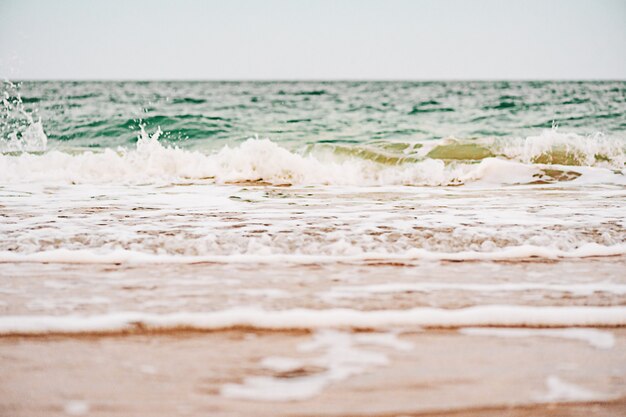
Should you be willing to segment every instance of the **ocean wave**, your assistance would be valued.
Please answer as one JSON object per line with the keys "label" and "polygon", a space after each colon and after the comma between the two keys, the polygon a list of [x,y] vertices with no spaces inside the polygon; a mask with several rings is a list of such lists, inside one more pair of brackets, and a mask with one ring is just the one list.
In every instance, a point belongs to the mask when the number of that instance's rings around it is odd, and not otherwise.
{"label": "ocean wave", "polygon": [[505,184],[547,183],[564,181],[626,183],[622,170],[626,161],[623,141],[598,135],[588,137],[549,130],[537,136],[519,140],[490,140],[462,141],[451,139],[406,144],[385,142],[350,146],[331,144],[317,144],[299,152],[293,152],[267,139],[250,139],[235,147],[226,146],[217,152],[208,154],[164,145],[159,142],[160,129],[150,137],[143,129],[135,149],[106,149],[101,152],[68,153],[53,149],[41,155],[28,153],[0,155],[0,180],[6,183],[23,182],[106,183],[157,183],[181,179],[210,180],[216,183],[243,183],[265,185],[349,185],[353,186],[406,185],[446,186],[478,182]]}
{"label": "ocean wave", "polygon": [[622,169],[626,163],[626,141],[598,133],[593,135],[584,136],[573,133],[564,133],[554,129],[548,129],[537,135],[524,138],[503,138],[461,139],[451,138],[410,143],[394,142],[379,142],[365,145],[353,146],[326,144],[316,144],[308,148],[313,151],[327,149],[339,155],[348,155],[390,165],[399,165],[429,159],[462,162],[474,162],[490,158],[496,158],[529,164],[603,167],[613,169]]}

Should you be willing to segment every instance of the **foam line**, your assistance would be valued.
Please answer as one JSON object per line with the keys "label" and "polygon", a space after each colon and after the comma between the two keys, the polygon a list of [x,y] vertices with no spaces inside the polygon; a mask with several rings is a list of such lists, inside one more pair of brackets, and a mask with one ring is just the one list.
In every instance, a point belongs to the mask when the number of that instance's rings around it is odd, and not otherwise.
{"label": "foam line", "polygon": [[551,259],[617,256],[626,254],[626,244],[607,246],[587,242],[574,250],[568,251],[548,247],[529,245],[515,246],[487,252],[470,251],[450,252],[438,252],[417,248],[399,254],[387,253],[366,253],[352,256],[336,255],[271,254],[244,254],[194,256],[155,254],[126,250],[114,250],[102,253],[87,249],[81,250],[59,249],[30,253],[18,253],[11,251],[0,251],[0,263],[57,263],[80,264],[147,264],[170,263],[182,264],[205,263],[254,263],[265,264],[280,263],[303,264],[323,264],[365,262],[411,262],[420,260],[491,261],[514,259],[537,258]]}
{"label": "foam line", "polygon": [[322,310],[300,309],[273,311],[254,309],[233,309],[210,312],[197,312],[162,314],[134,312],[124,312],[90,316],[0,316],[0,335],[26,335],[98,333],[110,333],[130,331],[163,331],[181,329],[210,330],[221,330],[237,327],[247,327],[272,330],[338,328],[380,329],[397,326],[454,328],[491,326],[498,327],[569,327],[626,326],[626,307],[542,307],[499,305],[488,305],[457,309],[419,308],[407,310],[391,310],[361,311],[349,309],[332,309]]}
{"label": "foam line", "polygon": [[587,296],[597,292],[603,292],[621,295],[626,294],[626,284],[599,282],[601,283],[580,283],[560,284],[538,283],[491,283],[487,284],[463,283],[420,282],[416,283],[392,283],[358,286],[343,286],[333,287],[330,291],[323,293],[323,297],[336,298],[349,298],[374,294],[381,294],[407,292],[457,291],[480,292],[510,292],[543,291],[563,292],[578,295],[583,295]]}

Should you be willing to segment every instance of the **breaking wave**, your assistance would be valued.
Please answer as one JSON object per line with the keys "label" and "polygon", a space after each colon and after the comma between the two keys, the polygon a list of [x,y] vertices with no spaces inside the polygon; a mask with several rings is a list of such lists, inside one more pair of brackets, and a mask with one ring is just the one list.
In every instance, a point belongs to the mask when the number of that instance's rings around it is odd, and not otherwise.
{"label": "breaking wave", "polygon": [[312,144],[297,153],[267,139],[249,139],[235,147],[227,146],[211,154],[163,145],[159,140],[160,130],[150,136],[142,130],[135,149],[106,149],[100,152],[82,151],[73,153],[53,150],[40,154],[14,151],[42,150],[35,143],[45,146],[44,134],[40,122],[33,122],[19,136],[4,144],[5,153],[0,155],[0,182],[129,183],[156,183],[180,180],[204,180],[219,183],[244,183],[264,185],[347,185],[356,186],[395,185],[460,185],[479,181],[499,184],[547,183],[564,181],[626,183],[623,171],[626,160],[626,144],[623,140],[600,135],[584,136],[549,129],[537,136],[520,139],[486,139],[468,140],[446,139],[411,143],[377,142],[352,146],[323,143]]}

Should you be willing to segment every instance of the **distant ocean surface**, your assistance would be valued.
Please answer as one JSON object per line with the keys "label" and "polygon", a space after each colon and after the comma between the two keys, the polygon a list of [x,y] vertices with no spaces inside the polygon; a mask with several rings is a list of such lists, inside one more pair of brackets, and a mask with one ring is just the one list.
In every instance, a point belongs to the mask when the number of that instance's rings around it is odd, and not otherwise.
{"label": "distant ocean surface", "polygon": [[3,141],[14,131],[22,132],[27,118],[8,108],[23,108],[36,119],[41,118],[50,149],[99,149],[131,146],[136,142],[140,125],[152,133],[159,127],[163,132],[160,141],[187,149],[214,150],[227,145],[237,145],[252,137],[268,138],[282,147],[296,151],[327,144],[350,148],[369,147],[384,150],[386,144],[402,154],[413,153],[402,146],[453,138],[485,144],[502,141],[515,142],[540,135],[543,130],[558,126],[561,132],[585,136],[602,133],[613,139],[623,139],[626,134],[626,82],[24,82],[17,85],[4,82],[2,86],[5,101],[2,116]]}

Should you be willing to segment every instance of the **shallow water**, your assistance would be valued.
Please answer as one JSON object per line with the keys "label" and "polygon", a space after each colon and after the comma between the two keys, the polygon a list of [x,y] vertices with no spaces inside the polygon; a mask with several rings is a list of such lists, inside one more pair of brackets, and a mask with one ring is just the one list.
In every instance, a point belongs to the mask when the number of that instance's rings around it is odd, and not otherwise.
{"label": "shallow water", "polygon": [[603,184],[556,186],[552,185],[459,187],[264,187],[186,183],[182,184],[143,185],[83,184],[76,185],[14,184],[0,189],[3,205],[0,210],[4,220],[1,226],[0,258],[3,262],[36,260],[71,262],[257,262],[268,263],[389,262],[410,263],[423,259],[477,260],[482,259],[515,259],[535,256],[548,258],[617,255],[625,253],[624,189],[620,186]]}

